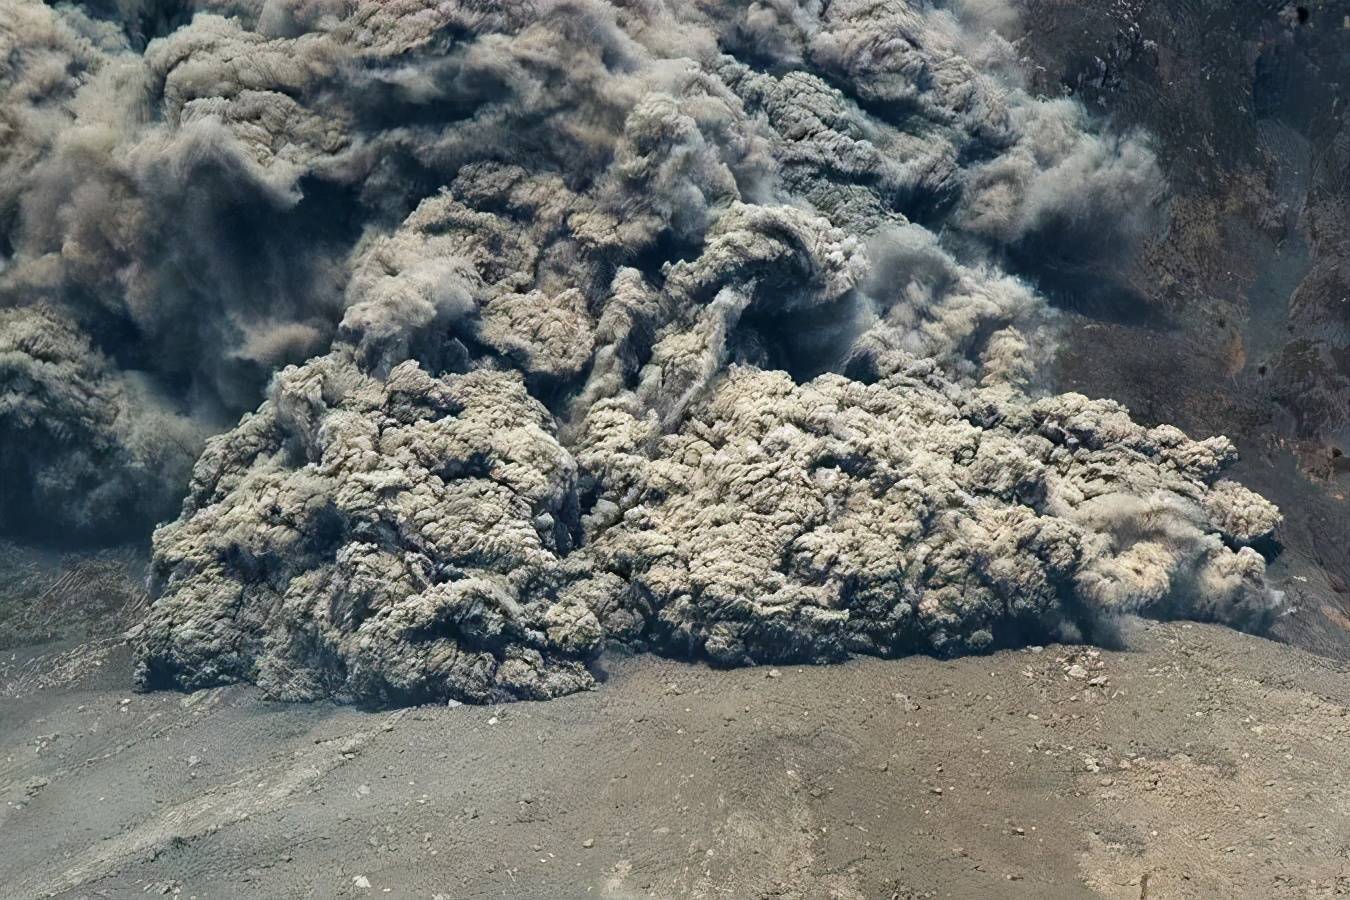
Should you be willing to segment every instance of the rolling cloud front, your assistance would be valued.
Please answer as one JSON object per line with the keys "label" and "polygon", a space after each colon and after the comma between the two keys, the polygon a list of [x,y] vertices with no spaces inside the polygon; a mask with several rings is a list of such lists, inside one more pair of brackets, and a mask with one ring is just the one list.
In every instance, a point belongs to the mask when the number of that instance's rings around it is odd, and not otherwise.
{"label": "rolling cloud front", "polygon": [[0,8],[0,533],[16,539],[100,543],[153,535],[154,604],[135,638],[142,684],[191,687],[247,679],[277,698],[352,696],[371,704],[547,698],[592,686],[589,662],[606,641],[729,664],[975,650],[1056,637],[1105,638],[1120,613],[1197,616],[1257,628],[1281,608],[1253,544],[1280,521],[1273,505],[1220,475],[1232,443],[1137,425],[1112,401],[1046,393],[1058,313],[1118,273],[1155,229],[1163,179],[1144,135],[1115,133],[1072,100],[1033,97],[1022,86],[1001,2],[504,2],[289,0],[43,4],[21,0]]}

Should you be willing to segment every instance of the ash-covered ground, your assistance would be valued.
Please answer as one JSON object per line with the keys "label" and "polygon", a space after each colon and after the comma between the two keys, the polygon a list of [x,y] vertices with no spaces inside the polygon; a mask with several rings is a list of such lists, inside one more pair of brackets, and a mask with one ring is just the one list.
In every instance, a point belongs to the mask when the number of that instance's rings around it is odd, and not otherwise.
{"label": "ash-covered ground", "polygon": [[40,660],[23,651],[0,658],[0,874],[7,897],[350,898],[638,897],[921,898],[1301,898],[1337,896],[1347,888],[1350,809],[1345,748],[1350,736],[1350,676],[1343,664],[1217,625],[1127,623],[1128,652],[1062,645],[939,661],[929,657],[722,670],[647,655],[606,660],[603,689],[543,702],[421,707],[374,713],[332,703],[268,704],[248,685],[139,695],[126,690],[133,664],[126,646],[65,648]]}
{"label": "ash-covered ground", "polygon": [[[1350,642],[1350,249],[1344,233],[1350,202],[1350,3],[1210,2],[460,3],[255,0],[0,3],[0,658],[4,879],[15,896],[796,896],[1316,897],[1346,890],[1345,705]],[[1206,625],[1148,624],[1133,616],[1219,621],[1284,643]]]}

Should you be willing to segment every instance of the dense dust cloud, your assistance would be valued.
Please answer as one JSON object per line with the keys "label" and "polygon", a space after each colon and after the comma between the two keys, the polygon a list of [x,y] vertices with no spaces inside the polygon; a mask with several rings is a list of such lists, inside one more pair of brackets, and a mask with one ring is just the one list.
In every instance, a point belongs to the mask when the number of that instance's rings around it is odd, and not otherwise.
{"label": "dense dust cloud", "polygon": [[1033,97],[1020,85],[1007,8],[994,2],[433,2],[429,0],[217,0],[46,5],[18,0],[0,11],[0,530],[105,541],[182,512],[154,535],[155,604],[137,638],[143,683],[194,686],[244,678],[283,698],[349,694],[373,702],[551,697],[591,685],[588,662],[607,639],[731,664],[922,651],[963,652],[1047,636],[1099,633],[1121,611],[1186,614],[1257,626],[1279,607],[1252,543],[1279,521],[1272,505],[1218,475],[1232,445],[1136,425],[1112,402],[1043,395],[1060,304],[1125,262],[1152,230],[1163,180],[1143,135],[1112,133],[1071,100]]}

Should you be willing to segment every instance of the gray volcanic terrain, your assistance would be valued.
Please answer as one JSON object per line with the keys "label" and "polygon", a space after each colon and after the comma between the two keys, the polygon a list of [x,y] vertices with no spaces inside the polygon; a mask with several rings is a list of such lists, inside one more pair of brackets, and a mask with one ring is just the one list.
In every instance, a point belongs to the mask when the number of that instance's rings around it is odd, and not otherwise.
{"label": "gray volcanic terrain", "polygon": [[8,654],[0,676],[0,878],[14,897],[652,897],[913,898],[922,897],[1297,898],[1331,896],[1345,889],[1350,813],[1345,746],[1350,737],[1350,676],[1343,664],[1216,625],[1128,623],[1128,652],[1060,645],[954,659],[855,660],[835,666],[717,669],[649,656],[605,659],[602,688],[551,701],[369,712],[330,703],[274,704],[246,685],[137,695],[126,690],[132,665],[126,647],[86,646],[36,659]]}
{"label": "gray volcanic terrain", "polygon": [[1350,627],[1350,2],[867,0],[433,2],[429,0],[0,0],[0,797],[0,880],[6,896],[827,897],[1315,897],[1346,891]]}

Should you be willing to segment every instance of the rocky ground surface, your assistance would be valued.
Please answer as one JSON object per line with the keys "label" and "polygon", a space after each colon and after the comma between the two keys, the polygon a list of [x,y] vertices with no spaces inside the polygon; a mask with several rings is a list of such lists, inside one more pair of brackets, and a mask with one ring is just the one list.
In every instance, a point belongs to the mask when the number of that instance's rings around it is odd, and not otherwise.
{"label": "rocky ground surface", "polygon": [[648,657],[607,659],[602,689],[552,701],[495,707],[437,706],[374,714],[332,704],[273,704],[247,686],[192,692],[130,693],[130,653],[116,642],[50,643],[5,651],[0,667],[0,878],[5,897],[536,897],[1262,897],[1328,897],[1350,891],[1350,670],[1340,663],[1214,626],[1131,622],[1122,652],[1060,645],[943,662],[928,658],[724,671]]}

